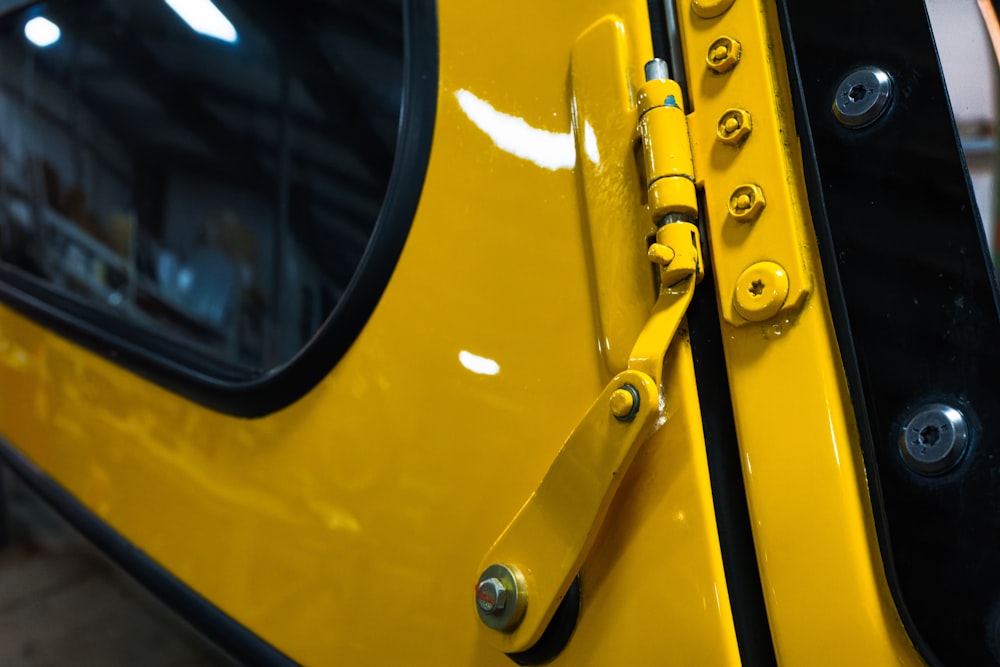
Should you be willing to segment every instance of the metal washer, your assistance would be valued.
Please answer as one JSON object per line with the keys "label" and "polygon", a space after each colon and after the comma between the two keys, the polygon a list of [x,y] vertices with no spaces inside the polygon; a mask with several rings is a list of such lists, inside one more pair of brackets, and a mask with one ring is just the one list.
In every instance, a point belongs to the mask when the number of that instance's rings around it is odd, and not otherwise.
{"label": "metal washer", "polygon": [[872,124],[882,116],[888,108],[893,94],[892,80],[884,70],[876,67],[864,67],[854,70],[845,76],[838,87],[832,105],[833,114],[842,125],[849,128],[856,129]]}
{"label": "metal washer", "polygon": [[923,406],[913,413],[900,431],[899,440],[900,451],[906,463],[917,472],[928,475],[940,474],[956,465],[966,450],[969,439],[969,431],[964,415],[957,409],[944,404],[935,403]]}

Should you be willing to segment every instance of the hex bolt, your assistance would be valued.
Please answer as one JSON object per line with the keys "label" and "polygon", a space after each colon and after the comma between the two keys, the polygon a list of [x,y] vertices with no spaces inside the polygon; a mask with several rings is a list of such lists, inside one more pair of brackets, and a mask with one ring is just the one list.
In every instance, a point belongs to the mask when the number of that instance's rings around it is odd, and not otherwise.
{"label": "hex bolt", "polygon": [[623,422],[629,422],[633,420],[639,411],[640,397],[638,390],[632,385],[626,384],[621,387],[613,391],[610,398],[610,403],[611,411],[616,420]]}
{"label": "hex bolt", "polygon": [[729,71],[734,68],[739,61],[742,55],[742,48],[740,42],[728,36],[719,36],[709,47],[706,57],[706,63],[709,68],[718,73],[724,73]]}
{"label": "hex bolt", "polygon": [[735,0],[692,0],[691,7],[694,14],[701,18],[706,19],[716,18],[726,12],[733,4]]}
{"label": "hex bolt", "polygon": [[841,81],[834,96],[832,111],[837,120],[844,126],[854,130],[871,125],[883,116],[889,107],[893,91],[892,80],[885,71],[876,67],[870,66],[856,69],[847,74]]}
{"label": "hex bolt", "polygon": [[723,143],[729,145],[738,145],[744,141],[749,135],[752,129],[750,113],[743,109],[733,108],[726,111],[720,119],[717,128],[717,137]]}
{"label": "hex bolt", "polygon": [[962,457],[967,448],[969,437],[969,430],[963,413],[958,409],[942,403],[932,403],[921,407],[911,414],[899,432],[899,447],[904,460],[909,467],[919,473],[926,475],[940,474],[954,467]]}
{"label": "hex bolt", "polygon": [[763,261],[752,264],[738,277],[734,292],[734,306],[738,313],[747,320],[753,322],[762,322],[771,318],[778,313],[789,295],[789,280],[787,274],[781,266],[774,262]]}
{"label": "hex bolt", "polygon": [[762,189],[757,184],[743,184],[734,189],[730,196],[728,209],[731,216],[740,222],[751,222],[757,219],[766,205],[766,201]]}
{"label": "hex bolt", "polygon": [[482,613],[490,615],[496,615],[503,611],[506,605],[507,592],[505,587],[500,579],[495,577],[491,577],[480,581],[477,586],[476,598],[478,607]]}
{"label": "hex bolt", "polygon": [[476,582],[476,610],[482,623],[493,630],[508,631],[515,627],[522,619],[526,609],[528,596],[525,578],[515,566],[500,563],[488,566]]}

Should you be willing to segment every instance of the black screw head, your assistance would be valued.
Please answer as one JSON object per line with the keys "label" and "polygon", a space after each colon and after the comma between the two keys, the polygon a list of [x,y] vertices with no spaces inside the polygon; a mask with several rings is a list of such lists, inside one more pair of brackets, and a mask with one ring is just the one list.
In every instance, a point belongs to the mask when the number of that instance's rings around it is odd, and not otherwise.
{"label": "black screw head", "polygon": [[969,437],[968,427],[964,415],[957,409],[944,404],[936,403],[923,406],[912,414],[901,429],[899,436],[899,447],[904,460],[910,468],[922,474],[929,475],[940,474],[954,467],[959,461],[967,448]]}

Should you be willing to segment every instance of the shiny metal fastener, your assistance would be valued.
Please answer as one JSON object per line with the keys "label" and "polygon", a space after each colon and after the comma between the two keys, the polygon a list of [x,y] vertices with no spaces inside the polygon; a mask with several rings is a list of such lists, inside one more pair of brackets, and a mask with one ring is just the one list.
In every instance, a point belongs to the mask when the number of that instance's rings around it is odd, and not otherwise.
{"label": "shiny metal fastener", "polygon": [[901,430],[899,437],[899,446],[905,462],[914,470],[922,474],[939,474],[953,467],[961,458],[967,448],[969,433],[964,415],[957,409],[944,404],[935,403],[923,406],[913,413]]}
{"label": "shiny metal fastener", "polygon": [[524,577],[517,568],[504,564],[495,564],[490,566],[480,575],[476,587],[476,609],[481,620],[486,626],[495,630],[505,631],[513,629],[522,620],[527,602],[526,583]]}
{"label": "shiny metal fastener", "polygon": [[863,67],[849,73],[841,82],[836,92],[832,107],[833,114],[843,126],[855,129],[870,125],[880,118],[888,109],[892,96],[893,89],[891,79],[885,71],[876,67]]}
{"label": "shiny metal fastener", "polygon": [[506,605],[506,589],[500,579],[494,577],[490,577],[479,582],[477,586],[477,603],[479,610],[483,613],[492,615],[502,612]]}
{"label": "shiny metal fastener", "polygon": [[665,80],[669,79],[670,74],[668,62],[659,58],[654,58],[645,63],[644,72],[646,81]]}

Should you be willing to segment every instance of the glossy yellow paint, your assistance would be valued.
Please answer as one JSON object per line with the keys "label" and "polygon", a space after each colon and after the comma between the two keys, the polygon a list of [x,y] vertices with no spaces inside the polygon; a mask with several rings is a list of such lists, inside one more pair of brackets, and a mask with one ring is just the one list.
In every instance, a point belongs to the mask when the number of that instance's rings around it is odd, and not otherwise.
{"label": "glossy yellow paint", "polygon": [[644,83],[638,94],[639,124],[638,131],[642,145],[648,205],[653,218],[657,220],[668,214],[682,214],[696,220],[698,208],[694,182],[694,169],[681,89],[676,81],[655,79]]}
{"label": "glossy yellow paint", "polygon": [[[626,470],[649,435],[659,415],[659,387],[649,376],[637,371],[626,371],[616,376],[599,396],[561,448],[539,485],[480,562],[480,571],[484,572],[497,563],[521,573],[524,585],[518,586],[518,597],[527,600],[523,621],[486,633],[491,643],[505,653],[525,651],[538,641],[578,572],[591,547]],[[609,408],[613,395],[625,386],[633,387],[639,399],[633,420],[623,421],[615,417]]]}
{"label": "glossy yellow paint", "polygon": [[[595,0],[540,3],[516,0],[500,6],[447,1],[439,4],[440,80],[435,138],[421,201],[405,250],[381,302],[348,354],[307,397],[277,414],[249,421],[223,416],[186,401],[0,307],[0,433],[127,539],[243,624],[303,664],[507,665],[510,661],[484,639],[471,594],[479,559],[542,478],[565,438],[610,378],[607,350],[627,357],[655,296],[643,244],[624,240],[640,264],[610,264],[629,273],[613,308],[631,324],[616,332],[619,347],[610,347],[595,306],[603,283],[596,279],[593,236],[644,211],[639,185],[616,168],[633,159],[634,103],[625,121],[593,100],[597,91],[640,80],[642,63],[651,56],[645,1]],[[582,570],[583,606],[576,633],[557,665],[658,664],[678,656],[694,664],[735,664],[738,658],[710,491],[689,343],[681,335],[667,351],[659,426],[625,475]],[[610,26],[610,50],[627,66],[585,85],[571,65],[580,36],[596,25]],[[625,123],[628,139],[612,131]]]}
{"label": "glossy yellow paint", "polygon": [[[698,105],[689,119],[697,177],[703,181],[720,310],[727,313],[723,337],[751,519],[772,634],[779,663],[788,665],[921,664],[900,622],[888,589],[876,538],[858,436],[821,277],[821,267],[807,210],[804,183],[774,7],[758,0],[740,0],[718,19],[706,20],[684,11],[681,18],[690,92]],[[787,269],[791,294],[781,310],[766,308],[772,319],[750,324],[731,309],[743,296],[739,274],[760,262],[776,262]],[[760,184],[768,203],[754,223],[737,223],[728,209],[732,190],[742,183]],[[718,121],[732,106],[746,109],[754,119],[753,133],[737,148],[718,140]],[[702,54],[710,53],[721,34],[743,44],[739,64],[723,75],[709,69]],[[769,274],[751,269],[751,281],[760,280],[762,293],[771,288]]]}

